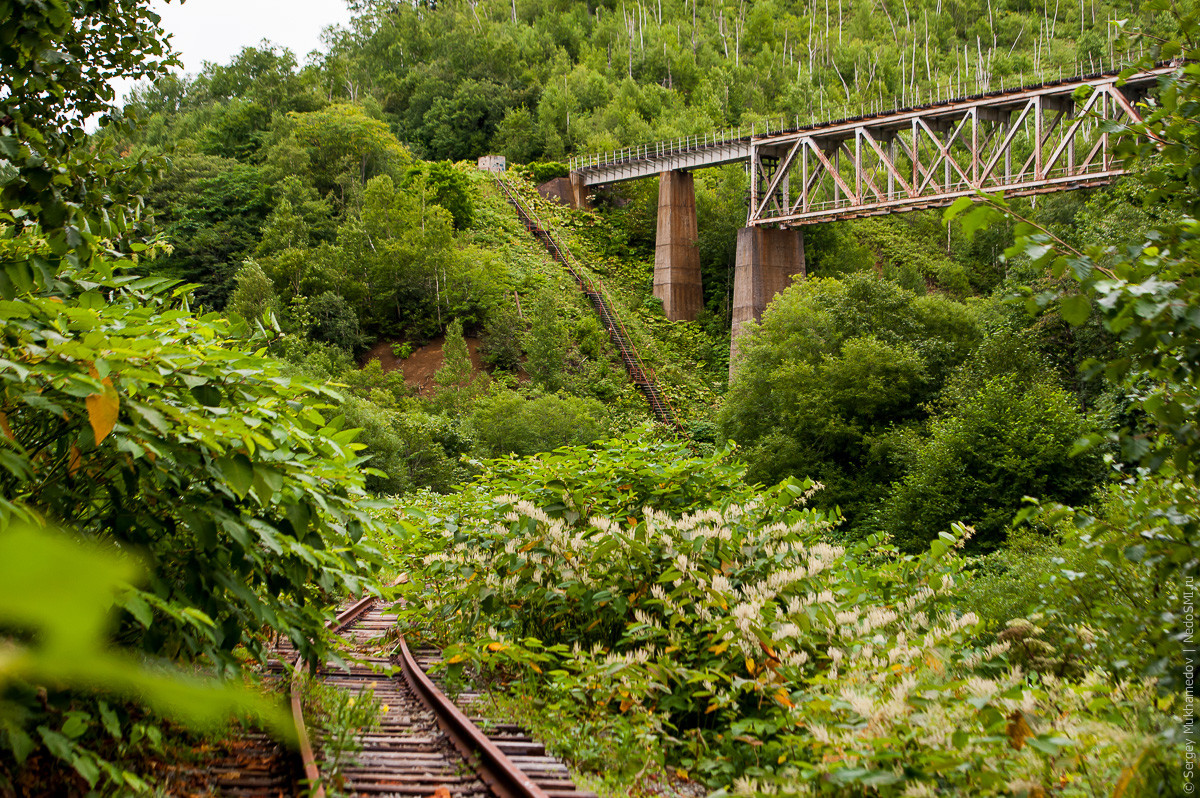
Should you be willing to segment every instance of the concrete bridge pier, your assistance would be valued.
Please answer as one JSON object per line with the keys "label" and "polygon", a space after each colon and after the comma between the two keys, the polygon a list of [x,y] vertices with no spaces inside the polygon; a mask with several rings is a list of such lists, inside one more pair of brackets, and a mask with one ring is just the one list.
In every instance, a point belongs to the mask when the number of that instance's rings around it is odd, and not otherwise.
{"label": "concrete bridge pier", "polygon": [[570,206],[575,209],[586,210],[590,209],[588,198],[588,189],[584,179],[583,175],[578,172],[573,171],[569,174],[570,194]]}
{"label": "concrete bridge pier", "polygon": [[665,171],[660,174],[660,179],[653,289],[654,296],[662,300],[666,316],[670,321],[695,320],[703,306],[694,181],[690,173],[682,171]]}
{"label": "concrete bridge pier", "polygon": [[737,239],[733,295],[731,343],[729,376],[731,380],[736,370],[739,339],[747,322],[760,320],[765,309],[776,296],[791,284],[793,276],[806,274],[803,232],[797,229],[776,229],[755,226],[739,229]]}

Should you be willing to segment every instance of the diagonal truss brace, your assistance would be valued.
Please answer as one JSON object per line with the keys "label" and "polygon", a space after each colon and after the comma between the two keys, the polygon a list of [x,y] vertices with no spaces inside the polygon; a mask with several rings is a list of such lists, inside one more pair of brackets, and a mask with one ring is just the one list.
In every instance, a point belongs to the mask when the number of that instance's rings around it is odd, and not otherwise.
{"label": "diagonal truss brace", "polygon": [[1002,191],[1014,196],[1106,184],[1124,172],[1113,160],[1110,131],[1113,127],[1142,121],[1138,106],[1171,68],[1160,68],[1122,80],[1113,74],[973,98],[758,138],[750,142],[751,194],[748,225],[796,226],[821,221],[948,205],[958,197],[982,191]]}

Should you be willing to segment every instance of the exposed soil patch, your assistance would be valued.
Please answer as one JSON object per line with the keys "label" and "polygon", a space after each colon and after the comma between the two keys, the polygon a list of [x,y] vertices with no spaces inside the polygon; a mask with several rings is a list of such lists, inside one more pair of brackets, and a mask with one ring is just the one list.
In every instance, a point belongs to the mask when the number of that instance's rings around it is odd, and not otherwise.
{"label": "exposed soil patch", "polygon": [[[435,387],[434,376],[443,364],[443,353],[444,337],[439,336],[427,344],[416,349],[410,357],[402,360],[396,357],[392,352],[393,341],[380,341],[361,358],[360,365],[364,365],[373,359],[379,360],[384,373],[401,369],[406,383],[422,396],[430,395]],[[478,373],[484,370],[479,350],[482,341],[475,337],[465,337],[474,373]]]}

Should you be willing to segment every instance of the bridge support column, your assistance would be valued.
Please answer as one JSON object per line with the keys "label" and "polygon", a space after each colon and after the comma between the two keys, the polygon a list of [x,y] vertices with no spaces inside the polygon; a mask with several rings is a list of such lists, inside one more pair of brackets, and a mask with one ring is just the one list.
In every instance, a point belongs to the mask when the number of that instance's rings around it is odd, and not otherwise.
{"label": "bridge support column", "polygon": [[662,300],[666,316],[670,320],[695,320],[703,306],[695,195],[693,175],[682,171],[660,172],[660,179],[653,290],[654,296]]}
{"label": "bridge support column", "polygon": [[791,284],[793,276],[806,274],[803,232],[796,229],[770,229],[756,226],[739,229],[737,239],[733,296],[730,372],[730,379],[735,374],[739,339],[747,322],[760,320],[765,309],[776,296]]}
{"label": "bridge support column", "polygon": [[589,209],[588,198],[588,192],[583,175],[577,172],[571,172],[569,176],[571,192],[571,207],[576,209],[585,210]]}

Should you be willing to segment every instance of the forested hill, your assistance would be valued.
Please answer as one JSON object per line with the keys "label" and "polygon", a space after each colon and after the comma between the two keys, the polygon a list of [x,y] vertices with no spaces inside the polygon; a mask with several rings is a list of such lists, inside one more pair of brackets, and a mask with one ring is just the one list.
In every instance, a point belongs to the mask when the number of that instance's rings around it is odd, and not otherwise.
{"label": "forested hill", "polygon": [[[294,55],[266,43],[191,76],[166,76],[134,93],[128,110],[147,121],[119,143],[134,156],[169,157],[167,170],[146,195],[149,216],[171,248],[144,268],[195,284],[198,305],[256,320],[269,310],[285,336],[277,352],[319,378],[350,384],[349,423],[364,428],[378,491],[399,492],[426,485],[447,491],[461,475],[459,456],[529,453],[627,428],[641,409],[594,318],[562,275],[536,252],[489,179],[471,168],[474,156],[501,151],[534,182],[561,172],[567,153],[740,124],[768,115],[829,116],[870,103],[900,102],[1101,66],[1121,56],[1128,4],[1030,5],[1004,0],[831,0],[819,4],[662,2],[606,5],[487,0],[478,3],[362,4],[350,29],[329,31],[326,51],[301,66]],[[1012,467],[1030,474],[1083,468],[1065,452],[1085,428],[1077,410],[1096,401],[1097,388],[1080,386],[1079,363],[1110,345],[1094,319],[1085,335],[1069,335],[1053,313],[1034,328],[1002,302],[1021,280],[1038,278],[1025,262],[1000,259],[1011,225],[971,238],[933,212],[818,226],[805,231],[810,278],[861,276],[781,301],[775,324],[824,317],[838,329],[815,347],[787,345],[787,359],[765,346],[762,360],[717,407],[725,386],[735,230],[745,222],[745,171],[728,167],[698,173],[696,187],[705,311],[696,323],[669,324],[651,293],[655,221],[654,180],[627,185],[596,214],[540,209],[604,282],[683,417],[709,443],[722,436],[741,443],[752,477],[770,483],[789,475],[811,476],[827,486],[817,502],[842,508],[852,525],[875,514],[911,465],[933,418],[973,396],[975,383],[997,377],[989,350],[967,357],[983,337],[1027,342],[1029,358],[1012,357],[995,397],[1031,382],[1059,392],[1052,403],[1033,395],[1027,409],[1055,406],[1061,420],[1046,468]],[[448,372],[444,398],[412,397],[398,374],[357,368],[379,354],[402,356],[443,336],[457,319],[465,336],[479,338],[483,362],[500,391],[480,386],[459,397]],[[1111,196],[1060,195],[1023,209],[1073,243],[1115,242],[1146,227],[1126,193]],[[991,525],[997,535],[1032,484],[1002,476],[1006,491]],[[838,373],[872,379],[883,363],[891,376],[866,402],[852,381],[821,377],[836,361]],[[798,358],[816,370],[779,381],[773,364]],[[1073,498],[1094,484],[1094,469],[1087,469],[1055,498]],[[925,532],[961,510],[952,503]],[[1137,24],[1157,24],[1141,10]]]}
{"label": "forested hill", "polygon": [[[1194,792],[1194,586],[1200,563],[1200,14],[1192,0],[1148,0],[1134,25],[1173,21],[1139,65],[1175,60],[1142,118],[1112,131],[1130,174],[1105,190],[957,203],[951,208],[806,228],[809,273],[780,294],[739,347],[738,372],[727,386],[727,293],[734,231],[745,222],[746,173],[736,167],[700,171],[695,182],[707,307],[695,322],[668,322],[652,292],[654,180],[640,181],[583,212],[540,198],[534,187],[572,151],[745,122],[764,114],[822,115],[842,103],[905,101],[978,79],[998,81],[1116,57],[1124,6],[909,0],[823,0],[819,6],[541,5],[510,0],[432,7],[360,3],[358,20],[305,65],[268,43],[190,77],[169,76],[170,55],[149,0],[0,1],[0,795],[210,794],[215,772],[264,773],[232,716],[295,739],[297,727],[250,686],[286,644],[313,666],[346,649],[332,639],[332,608],[351,594],[400,598],[398,624],[421,645],[445,646],[445,677],[495,722],[526,727],[596,779],[598,795],[1015,796],[1176,796]],[[595,311],[470,156],[497,149],[514,159],[508,185],[572,251],[657,375],[691,441],[652,423]],[[292,704],[316,719],[323,766],[345,763],[387,709],[369,689],[353,696],[296,677]],[[154,80],[90,136],[84,121],[109,112],[107,79]]]}
{"label": "forested hill", "polygon": [[835,109],[916,99],[1042,74],[1073,73],[1080,62],[1089,70],[1114,60],[1123,44],[1111,20],[1130,16],[1134,3],[1085,0],[1077,5],[1009,0],[738,0],[607,0],[601,3],[560,0],[485,0],[481,2],[368,3],[352,34],[339,37],[324,64],[330,98],[375,98],[402,138],[422,157],[460,159],[495,150],[522,162],[744,124],[766,115],[805,119],[836,113]]}
{"label": "forested hill", "polygon": [[770,115],[807,120],[867,106],[972,92],[978,88],[1098,69],[1119,59],[1128,39],[1119,23],[1137,14],[1138,3],[1083,0],[1077,4],[1020,0],[841,0],[729,2],[681,0],[574,2],[567,0],[491,0],[429,3],[360,2],[352,27],[330,33],[328,51],[296,75],[293,61],[259,52],[244,56],[229,67],[208,66],[190,87],[178,83],[139,96],[145,111],[200,109],[210,102],[239,102],[217,114],[231,134],[266,130],[273,112],[312,110],[327,103],[356,102],[374,111],[420,158],[460,160],[498,151],[517,163],[560,159],[569,154],[745,124]]}

